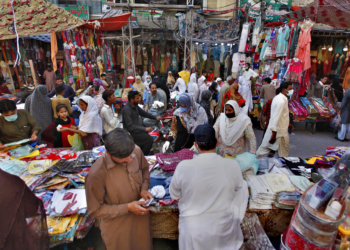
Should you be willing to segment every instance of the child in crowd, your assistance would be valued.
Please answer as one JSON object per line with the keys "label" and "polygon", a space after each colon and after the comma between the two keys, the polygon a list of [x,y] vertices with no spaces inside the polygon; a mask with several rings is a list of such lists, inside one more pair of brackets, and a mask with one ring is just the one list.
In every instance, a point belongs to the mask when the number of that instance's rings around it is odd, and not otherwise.
{"label": "child in crowd", "polygon": [[86,150],[90,150],[95,147],[100,146],[100,138],[102,135],[102,121],[98,113],[98,108],[95,101],[92,97],[88,96],[84,96],[79,99],[79,108],[83,111],[79,118],[79,129],[67,128],[65,127],[61,128],[60,132],[64,131],[68,131],[79,134],[82,138],[83,145]]}
{"label": "child in crowd", "polygon": [[68,116],[68,107],[64,104],[58,104],[55,111],[58,117],[44,130],[42,134],[42,138],[48,143],[48,147],[60,148],[61,147],[71,147],[71,146],[68,140],[68,135],[74,135],[74,133],[64,129],[60,130],[56,127],[60,125],[64,128],[71,128],[75,129],[76,127],[74,120],[74,119]]}

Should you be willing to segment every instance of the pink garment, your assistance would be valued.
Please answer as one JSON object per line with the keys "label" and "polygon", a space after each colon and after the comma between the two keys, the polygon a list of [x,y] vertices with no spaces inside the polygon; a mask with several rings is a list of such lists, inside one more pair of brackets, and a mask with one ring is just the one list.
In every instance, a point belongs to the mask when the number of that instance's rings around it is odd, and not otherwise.
{"label": "pink garment", "polygon": [[94,78],[92,72],[92,67],[90,63],[89,62],[88,60],[85,64],[86,69],[88,77],[89,77],[89,81],[92,81]]}
{"label": "pink garment", "polygon": [[286,72],[285,79],[286,81],[294,83],[301,83],[302,77],[302,62],[299,60],[297,61],[293,59],[289,64],[287,74]]}
{"label": "pink garment", "polygon": [[311,35],[311,31],[312,27],[311,26],[308,30],[304,30],[301,26],[301,30],[298,42],[298,48],[299,46],[297,57],[298,58],[302,61],[302,72],[311,68],[311,58],[310,51]]}
{"label": "pink garment", "polygon": [[156,158],[156,159],[160,165],[161,169],[168,172],[174,173],[175,170],[177,166],[181,161],[186,160],[193,159],[194,153],[195,152],[189,149],[184,149],[179,151],[172,154],[168,154],[160,153],[155,154]]}

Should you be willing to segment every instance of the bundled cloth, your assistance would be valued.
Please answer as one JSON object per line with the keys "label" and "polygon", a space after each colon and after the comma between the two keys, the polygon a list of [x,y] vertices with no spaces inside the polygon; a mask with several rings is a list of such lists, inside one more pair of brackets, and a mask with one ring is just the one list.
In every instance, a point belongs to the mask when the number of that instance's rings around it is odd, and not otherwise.
{"label": "bundled cloth", "polygon": [[153,197],[159,199],[163,198],[166,194],[165,188],[161,185],[156,185],[158,186],[155,186],[148,191],[151,193]]}
{"label": "bundled cloth", "polygon": [[292,192],[282,192],[278,193],[277,198],[274,204],[275,206],[276,207],[281,209],[294,210],[299,201],[300,201],[301,197],[300,193],[299,193],[296,191]]}
{"label": "bundled cloth", "polygon": [[272,209],[272,205],[276,199],[276,194],[270,187],[267,182],[265,175],[261,175],[257,176],[247,175],[246,178],[249,188],[250,186],[251,195],[249,203],[249,208],[252,209]]}
{"label": "bundled cloth", "polygon": [[295,189],[289,180],[287,176],[288,175],[277,173],[275,174],[266,174],[265,176],[268,184],[273,191],[273,192],[277,193],[282,192],[291,192],[295,191]]}
{"label": "bundled cloth", "polygon": [[329,97],[324,96],[323,99],[323,101],[327,107],[331,115],[334,116],[338,113],[337,112],[338,107],[334,107],[329,98]]}
{"label": "bundled cloth", "polygon": [[255,154],[252,154],[248,152],[243,153],[238,155],[237,156],[235,160],[238,162],[241,169],[243,175],[256,175],[257,172],[259,167],[259,163]]}
{"label": "bundled cloth", "polygon": [[157,153],[155,156],[162,170],[167,172],[174,173],[177,166],[181,161],[186,160],[193,159],[194,153],[192,150],[188,149],[184,149],[179,151],[172,154]]}
{"label": "bundled cloth", "polygon": [[309,116],[314,117],[318,117],[320,114],[316,107],[305,97],[300,97],[300,100],[304,107],[307,109]]}
{"label": "bundled cloth", "polygon": [[324,102],[319,98],[312,98],[310,99],[313,104],[319,112],[321,117],[329,118],[333,117],[332,116],[329,111]]}
{"label": "bundled cloth", "polygon": [[309,114],[306,108],[300,104],[297,100],[291,100],[289,103],[289,111],[293,113],[295,118],[298,119],[302,118],[306,118]]}

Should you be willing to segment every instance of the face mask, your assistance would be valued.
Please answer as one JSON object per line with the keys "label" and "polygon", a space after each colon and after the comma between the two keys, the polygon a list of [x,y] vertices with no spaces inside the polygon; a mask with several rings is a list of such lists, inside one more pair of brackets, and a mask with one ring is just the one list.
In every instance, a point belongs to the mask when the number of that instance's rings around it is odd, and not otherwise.
{"label": "face mask", "polygon": [[183,112],[187,112],[189,108],[188,107],[184,108],[180,106],[180,110]]}
{"label": "face mask", "polygon": [[228,119],[229,118],[234,118],[235,117],[235,113],[228,113],[230,114],[226,113],[225,113]]}
{"label": "face mask", "polygon": [[147,79],[147,82],[150,82],[151,80],[152,79]]}
{"label": "face mask", "polygon": [[18,116],[17,114],[9,116],[4,116],[4,119],[9,122],[12,122],[17,120]]}
{"label": "face mask", "polygon": [[288,97],[292,97],[294,92],[293,88],[292,90],[289,90],[287,94]]}

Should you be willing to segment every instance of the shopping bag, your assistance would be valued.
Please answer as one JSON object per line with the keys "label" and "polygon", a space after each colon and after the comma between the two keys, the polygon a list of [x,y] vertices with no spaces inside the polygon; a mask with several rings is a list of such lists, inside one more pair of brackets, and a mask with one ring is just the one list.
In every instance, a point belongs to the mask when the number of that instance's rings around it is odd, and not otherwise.
{"label": "shopping bag", "polygon": [[68,136],[68,140],[71,145],[74,149],[75,151],[79,151],[84,150],[84,148],[82,140],[79,134],[74,134],[73,136],[69,135]]}
{"label": "shopping bag", "polygon": [[340,130],[341,128],[341,117],[338,113],[332,120],[330,123],[330,127],[336,130]]}

